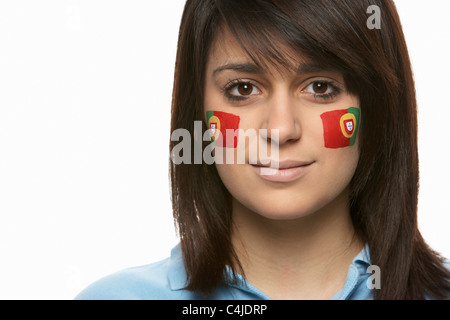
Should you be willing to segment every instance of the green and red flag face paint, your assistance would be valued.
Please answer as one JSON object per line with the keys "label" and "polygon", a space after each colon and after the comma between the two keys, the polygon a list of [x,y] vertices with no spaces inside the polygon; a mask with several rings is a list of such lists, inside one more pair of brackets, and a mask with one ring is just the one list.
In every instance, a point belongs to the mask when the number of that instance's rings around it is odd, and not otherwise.
{"label": "green and red flag face paint", "polygon": [[[360,109],[353,107],[350,108],[322,113],[321,117],[323,124],[325,148],[342,148],[355,145],[356,139],[360,121]],[[217,111],[207,111],[206,116],[208,128],[217,147],[237,148],[238,140],[238,133],[240,117],[229,113]]]}
{"label": "green and red flag face paint", "polygon": [[360,114],[360,109],[352,107],[348,109],[336,110],[324,113],[321,116],[323,124],[324,135],[325,148],[341,148],[355,145],[358,128],[359,130]]}
{"label": "green and red flag face paint", "polygon": [[208,128],[212,136],[212,140],[215,142],[217,147],[237,148],[238,140],[238,132],[240,120],[240,117],[232,114],[223,112],[215,111],[207,111],[206,114]]}

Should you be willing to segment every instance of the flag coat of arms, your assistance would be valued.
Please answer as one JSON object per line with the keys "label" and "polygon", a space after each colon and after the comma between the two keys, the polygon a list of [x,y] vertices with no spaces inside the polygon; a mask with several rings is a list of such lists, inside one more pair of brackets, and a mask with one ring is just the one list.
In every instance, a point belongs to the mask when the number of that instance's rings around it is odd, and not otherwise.
{"label": "flag coat of arms", "polygon": [[240,120],[240,117],[232,114],[223,112],[215,111],[207,111],[206,114],[208,128],[212,136],[212,140],[215,142],[217,147],[237,148],[238,140],[238,132]]}
{"label": "flag coat of arms", "polygon": [[352,107],[348,109],[336,110],[324,113],[321,116],[323,124],[324,134],[324,142],[326,148],[341,148],[355,145],[360,118],[360,109]]}

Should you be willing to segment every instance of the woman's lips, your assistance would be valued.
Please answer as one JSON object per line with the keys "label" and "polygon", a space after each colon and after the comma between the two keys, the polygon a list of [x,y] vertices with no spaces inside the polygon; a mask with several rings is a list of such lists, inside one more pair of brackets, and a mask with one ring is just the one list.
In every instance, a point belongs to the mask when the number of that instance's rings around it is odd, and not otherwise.
{"label": "woman's lips", "polygon": [[271,166],[256,164],[252,166],[257,174],[262,178],[269,181],[276,182],[291,182],[301,178],[309,171],[314,161],[283,161]]}

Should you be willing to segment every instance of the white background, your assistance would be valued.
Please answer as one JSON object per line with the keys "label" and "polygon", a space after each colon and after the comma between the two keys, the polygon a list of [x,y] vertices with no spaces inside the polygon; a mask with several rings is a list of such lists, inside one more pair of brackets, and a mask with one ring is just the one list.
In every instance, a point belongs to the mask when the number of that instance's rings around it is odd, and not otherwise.
{"label": "white background", "polygon": [[[177,36],[184,0],[156,1],[68,0],[40,1],[0,0],[0,299],[71,299],[86,286],[101,277],[127,267],[150,263],[167,257],[177,241],[174,229],[169,196],[168,155],[170,107]],[[415,72],[419,105],[421,185],[419,218],[420,228],[425,238],[434,249],[450,258],[450,185],[450,143],[450,112],[449,93],[450,57],[448,17],[450,2],[446,0],[421,1],[397,0]]]}

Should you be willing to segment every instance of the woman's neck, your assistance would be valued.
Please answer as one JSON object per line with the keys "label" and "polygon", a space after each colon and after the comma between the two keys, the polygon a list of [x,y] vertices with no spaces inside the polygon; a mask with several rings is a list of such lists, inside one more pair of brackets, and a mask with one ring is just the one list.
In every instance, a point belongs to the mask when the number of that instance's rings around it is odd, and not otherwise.
{"label": "woman's neck", "polygon": [[312,214],[293,220],[270,220],[247,209],[238,202],[233,199],[233,232],[232,237],[233,245],[244,272],[246,279],[273,299],[329,299],[344,287],[349,266],[354,258],[361,250],[363,245],[355,234],[349,212],[348,197],[346,192],[327,206]]}

